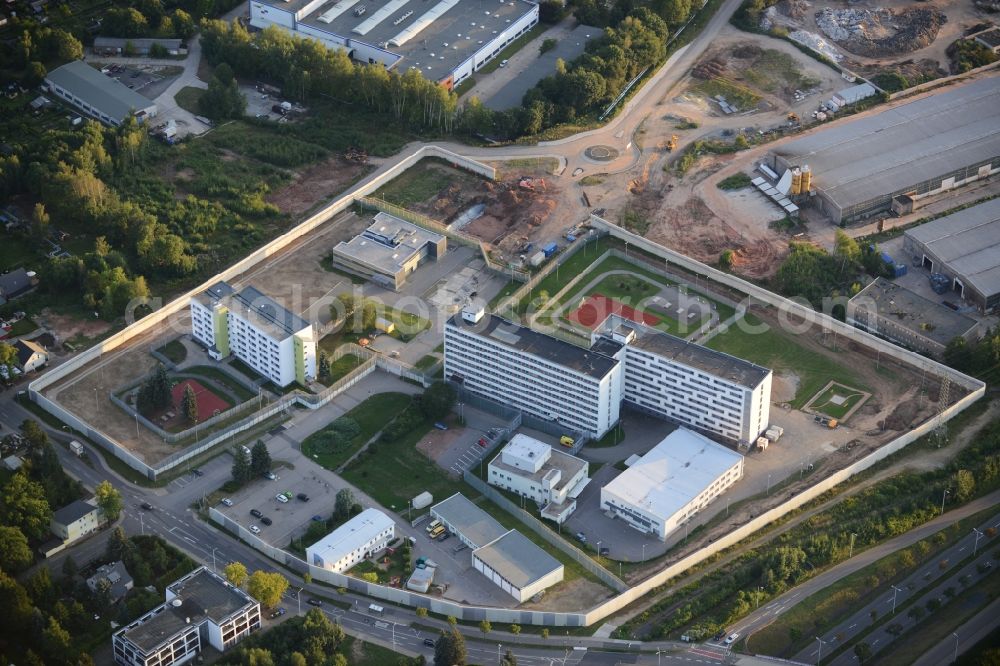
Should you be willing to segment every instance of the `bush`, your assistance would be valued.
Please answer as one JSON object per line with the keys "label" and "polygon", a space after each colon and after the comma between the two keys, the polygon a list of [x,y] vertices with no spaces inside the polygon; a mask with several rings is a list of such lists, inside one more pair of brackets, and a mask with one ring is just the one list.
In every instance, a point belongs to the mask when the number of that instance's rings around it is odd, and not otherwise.
{"label": "bush", "polygon": [[724,179],[717,184],[717,187],[722,190],[737,190],[742,189],[751,185],[751,178],[746,173],[740,172]]}
{"label": "bush", "polygon": [[546,38],[542,43],[539,49],[541,55],[557,47],[557,40],[553,38]]}
{"label": "bush", "polygon": [[875,75],[872,79],[872,83],[887,93],[891,93],[900,91],[910,87],[910,83],[907,78],[896,72],[886,72]]}

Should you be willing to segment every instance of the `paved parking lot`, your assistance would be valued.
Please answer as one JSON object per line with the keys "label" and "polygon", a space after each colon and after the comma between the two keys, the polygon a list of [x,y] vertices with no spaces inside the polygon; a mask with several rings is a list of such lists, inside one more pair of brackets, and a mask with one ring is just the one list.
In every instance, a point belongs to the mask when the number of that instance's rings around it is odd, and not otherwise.
{"label": "paved parking lot", "polygon": [[[261,530],[261,536],[271,544],[284,548],[291,539],[305,531],[310,523],[313,515],[327,517],[333,512],[336,494],[343,486],[319,475],[315,466],[302,464],[293,469],[284,468],[276,470],[277,480],[262,479],[254,482],[230,497],[235,504],[231,507],[219,506],[220,510],[244,526],[257,525]],[[252,509],[258,509],[274,523],[268,527],[249,514]],[[279,502],[275,497],[280,492],[290,492],[294,498],[286,503]],[[310,499],[307,503],[295,498],[298,493],[305,493]]]}

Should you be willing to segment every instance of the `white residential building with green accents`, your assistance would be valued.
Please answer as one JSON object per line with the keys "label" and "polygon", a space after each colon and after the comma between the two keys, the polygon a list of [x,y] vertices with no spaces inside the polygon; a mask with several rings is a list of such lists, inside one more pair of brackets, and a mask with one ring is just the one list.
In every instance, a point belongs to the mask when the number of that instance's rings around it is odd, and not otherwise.
{"label": "white residential building with green accents", "polygon": [[226,282],[220,282],[201,294],[191,298],[190,305],[193,338],[206,347],[210,356],[218,361],[233,355],[278,386],[284,387],[294,382],[304,385],[316,378],[317,369],[316,334],[312,324],[284,308],[253,287],[246,287],[238,292]]}

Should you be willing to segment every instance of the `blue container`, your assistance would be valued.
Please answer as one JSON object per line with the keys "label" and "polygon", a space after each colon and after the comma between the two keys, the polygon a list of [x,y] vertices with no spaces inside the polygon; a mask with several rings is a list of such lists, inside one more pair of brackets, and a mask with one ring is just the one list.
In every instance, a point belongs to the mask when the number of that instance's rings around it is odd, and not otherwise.
{"label": "blue container", "polygon": [[551,242],[544,246],[542,250],[546,258],[551,257],[557,251],[558,247],[555,242]]}

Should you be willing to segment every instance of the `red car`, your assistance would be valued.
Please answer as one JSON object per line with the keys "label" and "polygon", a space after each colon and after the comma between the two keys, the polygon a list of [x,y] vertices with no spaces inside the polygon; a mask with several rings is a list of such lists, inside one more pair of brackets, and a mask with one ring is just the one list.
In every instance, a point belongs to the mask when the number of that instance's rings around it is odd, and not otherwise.
{"label": "red car", "polygon": [[487,445],[485,438],[480,438],[478,441],[478,445],[485,448]]}

